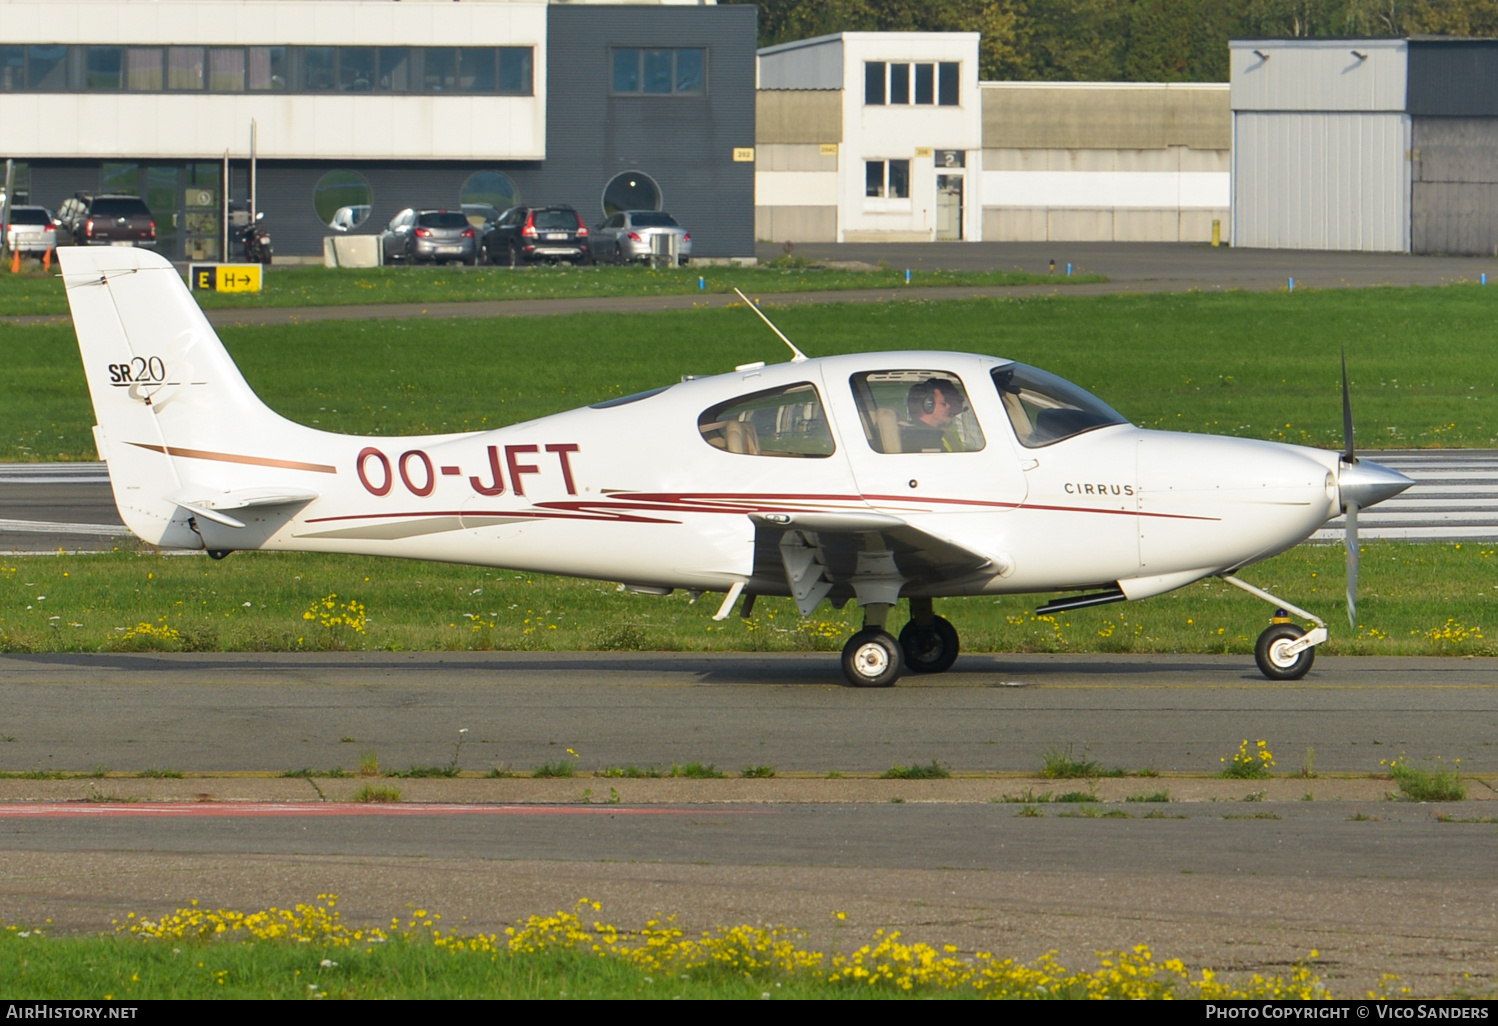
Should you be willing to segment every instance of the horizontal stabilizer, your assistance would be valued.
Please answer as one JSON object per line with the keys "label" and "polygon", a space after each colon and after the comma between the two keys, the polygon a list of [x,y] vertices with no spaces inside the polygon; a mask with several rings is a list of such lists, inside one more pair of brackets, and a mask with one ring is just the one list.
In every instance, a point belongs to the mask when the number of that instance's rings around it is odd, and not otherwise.
{"label": "horizontal stabilizer", "polygon": [[266,506],[303,505],[318,498],[318,493],[303,489],[289,488],[257,487],[210,493],[203,493],[192,490],[182,490],[167,497],[182,508],[213,521],[234,528],[243,528],[246,524],[222,511]]}

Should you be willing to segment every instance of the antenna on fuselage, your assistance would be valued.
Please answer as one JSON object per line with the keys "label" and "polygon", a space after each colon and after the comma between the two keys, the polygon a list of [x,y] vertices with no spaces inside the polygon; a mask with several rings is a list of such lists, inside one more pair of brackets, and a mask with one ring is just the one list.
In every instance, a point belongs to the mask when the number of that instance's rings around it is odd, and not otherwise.
{"label": "antenna on fuselage", "polygon": [[735,288],[736,293],[792,351],[793,355],[791,362],[796,363],[807,361],[808,357],[798,349],[784,333],[780,331],[766,315],[760,310],[758,306],[739,289]]}

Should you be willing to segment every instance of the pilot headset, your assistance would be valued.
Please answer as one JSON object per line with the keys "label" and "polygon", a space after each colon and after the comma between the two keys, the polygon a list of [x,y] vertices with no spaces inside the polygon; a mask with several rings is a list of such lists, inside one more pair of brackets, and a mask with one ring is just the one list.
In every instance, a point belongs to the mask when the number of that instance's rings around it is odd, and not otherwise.
{"label": "pilot headset", "polygon": [[936,392],[938,385],[937,379],[930,379],[912,387],[907,401],[912,413],[916,415],[929,415],[934,413],[936,404]]}

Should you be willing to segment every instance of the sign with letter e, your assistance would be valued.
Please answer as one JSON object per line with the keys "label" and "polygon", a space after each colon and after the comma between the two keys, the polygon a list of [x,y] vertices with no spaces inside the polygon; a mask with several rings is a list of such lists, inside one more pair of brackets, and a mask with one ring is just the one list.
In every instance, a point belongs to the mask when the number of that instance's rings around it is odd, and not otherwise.
{"label": "sign with letter e", "polygon": [[189,267],[188,283],[191,290],[198,291],[240,292],[259,292],[262,288],[262,266],[258,264],[193,263]]}

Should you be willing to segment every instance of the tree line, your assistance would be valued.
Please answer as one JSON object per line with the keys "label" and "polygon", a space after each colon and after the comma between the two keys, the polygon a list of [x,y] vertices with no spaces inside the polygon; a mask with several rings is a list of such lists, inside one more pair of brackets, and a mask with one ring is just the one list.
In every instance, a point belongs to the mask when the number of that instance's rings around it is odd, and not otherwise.
{"label": "tree line", "polygon": [[755,2],[759,8],[759,46],[845,31],[980,32],[980,78],[984,80],[1119,81],[1228,81],[1228,39],[1294,37],[1401,37],[1415,35],[1498,37],[1498,0],[718,0],[722,3]]}

